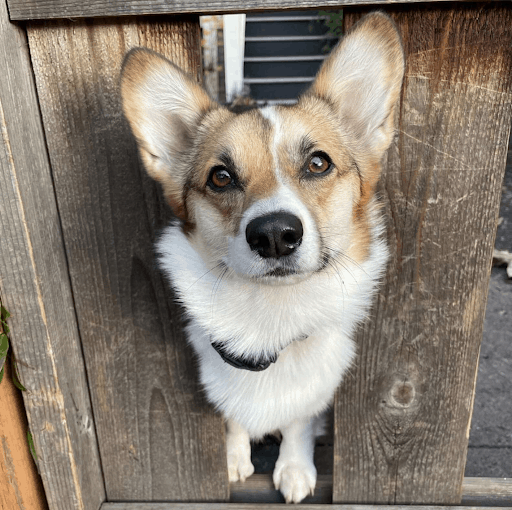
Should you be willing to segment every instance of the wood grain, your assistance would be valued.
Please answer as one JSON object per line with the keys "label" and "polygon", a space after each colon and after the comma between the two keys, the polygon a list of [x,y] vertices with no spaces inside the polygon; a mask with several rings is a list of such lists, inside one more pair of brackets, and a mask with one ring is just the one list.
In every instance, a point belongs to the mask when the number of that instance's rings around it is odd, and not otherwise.
{"label": "wood grain", "polygon": [[[114,503],[105,503],[100,510],[259,510],[263,507],[258,503],[223,504],[201,503]],[[301,504],[299,508],[302,510],[324,510],[327,508],[330,510],[409,510],[412,508],[406,505],[401,506],[397,505],[349,505],[335,504],[327,506],[322,504]],[[496,510],[496,507],[462,506],[451,506],[449,510]],[[413,510],[446,510],[446,506],[431,506],[415,505]],[[264,506],[265,510],[283,510],[283,504],[270,504]]]}
{"label": "wood grain", "polygon": [[[431,5],[419,7],[399,6],[386,9],[396,21],[404,41],[407,63],[396,142],[389,151],[380,188],[385,208],[392,259],[372,316],[357,337],[359,355],[353,372],[347,378],[336,398],[333,502],[406,504],[458,504],[460,500],[492,255],[511,118],[512,11],[508,4],[484,4]],[[343,11],[347,28],[364,13],[355,8]]]}
{"label": "wood grain", "polygon": [[[512,507],[512,480],[500,478],[477,478],[469,477],[463,479],[462,490],[462,502],[463,506]],[[280,492],[274,488],[271,474],[254,474],[244,482],[236,482],[231,484],[230,503],[251,503],[266,504],[283,503],[284,499]],[[331,475],[324,475],[318,474],[314,495],[306,497],[305,504],[330,504],[332,500],[332,485],[333,479]],[[372,507],[365,506],[367,510]]]}
{"label": "wood grain", "polygon": [[463,479],[462,502],[464,505],[504,507],[503,506],[512,507],[512,480],[509,479],[471,477]]}
{"label": "wood grain", "polygon": [[[78,0],[7,0],[12,20],[28,20],[58,18],[73,18],[161,14],[182,14],[187,13],[214,14],[247,12],[267,10],[282,10],[315,9],[343,7],[350,5],[360,5],[371,4],[381,6],[402,2],[413,3],[419,0],[299,0],[246,0],[242,2],[238,0],[175,0],[171,2],[167,0],[97,0],[85,2]],[[442,0],[432,0],[437,2]]]}
{"label": "wood grain", "polygon": [[199,25],[197,17],[160,19],[64,22],[28,25],[27,30],[61,217],[79,326],[82,337],[108,500],[148,500],[223,501],[229,498],[222,420],[205,405],[196,381],[195,363],[182,333],[181,313],[156,266],[153,246],[157,233],[170,221],[170,212],[156,186],[139,166],[135,143],[121,112],[118,84],[121,61],[128,48],[141,45],[155,49],[198,78],[201,74]]}
{"label": "wood grain", "polygon": [[[230,503],[253,503],[264,504],[285,503],[285,500],[280,491],[275,488],[272,478],[272,474],[254,474],[243,482],[235,482],[230,484]],[[306,497],[301,506],[304,504],[331,504],[332,500],[332,476],[318,474],[314,495]]]}
{"label": "wood grain", "polygon": [[18,361],[21,380],[27,390],[23,395],[30,428],[33,434],[39,467],[51,510],[97,510],[105,498],[96,437],[73,302],[58,213],[35,89],[25,33],[9,21],[5,2],[0,2],[0,124],[0,294],[4,305],[12,315],[9,319],[11,345]]}

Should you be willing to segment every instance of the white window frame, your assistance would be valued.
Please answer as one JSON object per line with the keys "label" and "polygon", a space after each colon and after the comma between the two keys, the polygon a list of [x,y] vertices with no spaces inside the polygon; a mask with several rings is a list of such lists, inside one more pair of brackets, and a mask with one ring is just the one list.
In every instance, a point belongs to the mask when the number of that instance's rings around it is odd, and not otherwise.
{"label": "white window frame", "polygon": [[244,81],[244,59],[245,37],[245,30],[246,14],[236,14],[232,15],[223,15],[224,60],[226,102],[232,102],[237,95],[241,95],[243,91]]}

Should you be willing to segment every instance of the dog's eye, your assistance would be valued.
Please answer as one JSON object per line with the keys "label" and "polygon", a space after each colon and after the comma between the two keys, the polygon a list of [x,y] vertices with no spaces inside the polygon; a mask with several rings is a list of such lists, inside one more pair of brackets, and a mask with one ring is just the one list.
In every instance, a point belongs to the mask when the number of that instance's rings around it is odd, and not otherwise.
{"label": "dog's eye", "polygon": [[208,185],[213,189],[220,189],[225,188],[230,185],[234,183],[234,179],[230,172],[226,168],[222,166],[215,166],[210,172],[208,180]]}
{"label": "dog's eye", "polygon": [[323,174],[329,171],[332,167],[332,163],[328,155],[324,153],[314,153],[311,157],[308,164],[307,171],[314,174]]}

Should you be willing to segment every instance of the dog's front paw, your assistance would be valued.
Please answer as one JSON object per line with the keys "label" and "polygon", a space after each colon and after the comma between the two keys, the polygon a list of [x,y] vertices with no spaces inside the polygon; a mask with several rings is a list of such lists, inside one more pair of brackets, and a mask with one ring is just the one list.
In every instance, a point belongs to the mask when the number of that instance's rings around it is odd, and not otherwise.
{"label": "dog's front paw", "polygon": [[314,464],[295,462],[281,462],[277,461],[273,476],[275,488],[281,491],[285,499],[286,503],[300,503],[307,495],[313,495],[316,483],[317,473]]}
{"label": "dog's front paw", "polygon": [[251,462],[250,453],[250,445],[240,444],[241,443],[234,445],[228,445],[227,458],[229,482],[234,482],[239,481],[243,482],[254,473],[254,467]]}
{"label": "dog's front paw", "polygon": [[230,454],[232,455],[228,455],[228,470],[229,482],[234,482],[239,481],[243,482],[250,476],[254,473],[254,467],[250,459],[250,455],[248,459],[245,455]]}
{"label": "dog's front paw", "polygon": [[226,442],[227,461],[229,482],[234,482],[239,481],[244,482],[246,478],[253,474],[254,468],[251,462],[251,449],[249,436],[246,430],[236,422],[229,419],[226,424],[227,429]]}

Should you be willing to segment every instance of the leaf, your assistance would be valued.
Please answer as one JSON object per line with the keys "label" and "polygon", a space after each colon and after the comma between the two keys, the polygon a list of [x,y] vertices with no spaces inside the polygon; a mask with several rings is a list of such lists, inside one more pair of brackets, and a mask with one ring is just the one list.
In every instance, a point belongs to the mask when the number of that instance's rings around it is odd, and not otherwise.
{"label": "leaf", "polygon": [[32,434],[31,433],[29,429],[27,432],[27,439],[31,455],[32,455],[35,464],[38,472],[40,475],[39,468],[37,461],[37,455],[35,449],[33,438]]}
{"label": "leaf", "polygon": [[9,343],[8,338],[6,334],[1,333],[0,336],[0,358],[6,355],[8,351],[9,347]]}
{"label": "leaf", "polygon": [[12,365],[13,367],[12,376],[13,382],[16,387],[22,391],[27,391],[25,387],[21,384],[20,380],[16,361],[14,359],[14,355],[13,357],[13,361]]}
{"label": "leaf", "polygon": [[35,449],[34,443],[33,441],[33,437],[29,429],[27,432],[27,436],[28,442],[30,449],[32,455],[35,461],[37,461],[37,455]]}
{"label": "leaf", "polygon": [[0,334],[0,370],[2,373],[2,377],[3,375],[4,365],[7,354],[9,348],[9,344],[7,335],[3,334]]}
{"label": "leaf", "polygon": [[0,332],[3,327],[3,333],[9,333],[9,328],[6,322],[7,319],[11,316],[9,312],[1,305],[0,306],[0,324],[2,328],[0,328]]}
{"label": "leaf", "polygon": [[0,320],[5,321],[12,315],[1,305],[0,306]]}
{"label": "leaf", "polygon": [[342,33],[343,11],[338,12],[326,11],[318,11],[318,14],[325,17],[324,23],[329,29],[328,33],[329,33],[335,36],[340,37]]}
{"label": "leaf", "polygon": [[9,341],[6,333],[9,333],[9,329],[5,321],[9,316],[10,318],[10,313],[0,304],[0,383],[2,380],[5,372],[5,368],[4,366],[8,350],[9,350]]}

